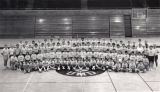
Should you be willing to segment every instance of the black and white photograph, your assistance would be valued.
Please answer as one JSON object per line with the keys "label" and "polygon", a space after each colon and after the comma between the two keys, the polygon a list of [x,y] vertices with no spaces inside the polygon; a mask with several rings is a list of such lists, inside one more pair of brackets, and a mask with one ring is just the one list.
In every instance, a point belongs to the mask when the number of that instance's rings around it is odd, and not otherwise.
{"label": "black and white photograph", "polygon": [[160,92],[160,37],[160,0],[0,0],[0,92]]}

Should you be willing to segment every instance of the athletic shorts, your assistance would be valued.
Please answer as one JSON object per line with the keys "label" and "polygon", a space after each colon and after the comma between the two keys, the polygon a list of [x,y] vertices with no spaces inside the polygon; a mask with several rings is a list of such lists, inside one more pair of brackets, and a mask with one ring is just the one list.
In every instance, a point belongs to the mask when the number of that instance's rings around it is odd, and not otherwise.
{"label": "athletic shorts", "polygon": [[16,62],[10,61],[10,64],[14,65],[15,63]]}
{"label": "athletic shorts", "polygon": [[154,62],[154,56],[148,56],[149,62]]}
{"label": "athletic shorts", "polygon": [[112,69],[112,66],[108,66],[108,69]]}
{"label": "athletic shorts", "polygon": [[39,68],[43,68],[41,67],[44,65],[40,64],[38,66]]}

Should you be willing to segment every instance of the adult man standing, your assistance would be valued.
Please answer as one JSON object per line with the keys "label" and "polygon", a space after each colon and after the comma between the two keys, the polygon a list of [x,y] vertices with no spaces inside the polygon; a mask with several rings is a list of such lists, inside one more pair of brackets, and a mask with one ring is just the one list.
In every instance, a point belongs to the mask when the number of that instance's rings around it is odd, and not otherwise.
{"label": "adult man standing", "polygon": [[4,65],[6,69],[8,68],[7,65],[8,60],[9,56],[9,50],[7,45],[4,45],[4,47],[1,53],[1,54],[3,57],[4,61]]}

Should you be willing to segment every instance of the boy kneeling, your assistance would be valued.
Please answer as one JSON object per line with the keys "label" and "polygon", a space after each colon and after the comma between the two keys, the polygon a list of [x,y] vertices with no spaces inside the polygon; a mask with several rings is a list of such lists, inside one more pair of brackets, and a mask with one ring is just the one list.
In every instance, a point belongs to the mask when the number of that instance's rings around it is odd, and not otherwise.
{"label": "boy kneeling", "polygon": [[145,67],[143,63],[143,61],[139,61],[137,65],[138,72],[140,72],[145,73],[146,71]]}
{"label": "boy kneeling", "polygon": [[134,60],[131,60],[129,63],[129,72],[136,73],[134,72],[138,72],[138,69],[136,68],[136,64]]}

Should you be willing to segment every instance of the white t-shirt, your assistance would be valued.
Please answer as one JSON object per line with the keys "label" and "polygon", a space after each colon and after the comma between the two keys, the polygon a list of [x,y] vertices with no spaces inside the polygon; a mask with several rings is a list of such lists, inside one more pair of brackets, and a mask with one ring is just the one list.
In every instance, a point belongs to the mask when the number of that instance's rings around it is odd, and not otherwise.
{"label": "white t-shirt", "polygon": [[1,53],[2,53],[3,56],[9,55],[9,49],[8,48],[4,48]]}

